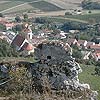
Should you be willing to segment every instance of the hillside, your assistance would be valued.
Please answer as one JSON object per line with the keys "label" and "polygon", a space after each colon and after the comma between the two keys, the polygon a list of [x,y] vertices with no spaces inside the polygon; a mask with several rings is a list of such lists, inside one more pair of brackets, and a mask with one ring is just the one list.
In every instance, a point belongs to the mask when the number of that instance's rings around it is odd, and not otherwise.
{"label": "hillside", "polygon": [[[66,10],[75,9],[81,9],[80,4],[83,0],[7,0],[3,1],[5,0],[0,0],[0,9],[1,13],[6,13],[19,12],[34,11],[40,10],[41,11],[58,11],[66,9]],[[98,0],[92,0],[95,1],[100,1]]]}

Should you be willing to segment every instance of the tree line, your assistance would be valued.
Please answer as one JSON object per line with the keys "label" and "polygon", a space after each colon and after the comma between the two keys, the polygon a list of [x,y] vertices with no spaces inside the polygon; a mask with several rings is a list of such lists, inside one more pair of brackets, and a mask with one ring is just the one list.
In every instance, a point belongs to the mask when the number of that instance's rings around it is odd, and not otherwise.
{"label": "tree line", "polygon": [[98,2],[94,2],[91,0],[85,0],[83,1],[82,1],[81,5],[83,9],[93,10],[94,9],[100,9],[100,3]]}

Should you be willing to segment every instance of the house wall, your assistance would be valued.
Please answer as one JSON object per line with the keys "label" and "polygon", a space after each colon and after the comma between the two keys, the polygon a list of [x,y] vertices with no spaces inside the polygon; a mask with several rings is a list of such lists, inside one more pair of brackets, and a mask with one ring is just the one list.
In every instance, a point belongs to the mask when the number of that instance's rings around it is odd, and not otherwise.
{"label": "house wall", "polygon": [[85,41],[84,44],[85,47],[87,45],[87,41]]}

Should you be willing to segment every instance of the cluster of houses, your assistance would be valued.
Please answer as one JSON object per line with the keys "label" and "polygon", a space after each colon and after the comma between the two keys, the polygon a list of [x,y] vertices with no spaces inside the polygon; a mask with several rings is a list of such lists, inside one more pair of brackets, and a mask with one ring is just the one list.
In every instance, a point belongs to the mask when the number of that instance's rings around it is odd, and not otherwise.
{"label": "cluster of houses", "polygon": [[20,23],[8,22],[8,21],[4,19],[6,18],[0,18],[0,24],[4,24],[2,25],[6,26],[6,31],[0,31],[0,39],[5,40],[11,45],[17,49],[15,50],[22,52],[22,54],[26,56],[29,55],[34,52],[34,47],[35,49],[36,45],[45,40],[46,40],[46,39],[40,36],[37,36],[33,35],[31,28],[31,25],[29,25],[26,23],[24,23],[24,30],[23,28],[22,33],[25,33],[23,34],[19,34],[18,32],[16,33],[12,31],[11,31],[13,27],[17,25],[18,24],[22,24]]}
{"label": "cluster of houses", "polygon": [[[16,48],[16,50],[21,52],[23,56],[24,54],[25,56],[29,55],[34,52],[35,47],[40,43],[47,40],[50,37],[55,37],[61,39],[66,39],[66,36],[71,33],[76,33],[79,31],[75,30],[69,30],[69,33],[66,33],[60,30],[59,30],[57,34],[53,35],[55,34],[51,34],[53,33],[53,30],[44,29],[40,30],[39,30],[37,35],[34,34],[31,29],[31,25],[27,24],[29,23],[24,23],[24,29],[21,31],[25,34],[23,35],[24,34],[14,33],[15,32],[8,30],[13,28],[11,27],[13,27],[18,23],[9,22],[4,19],[5,18],[0,18],[0,23],[1,23],[6,26],[6,31],[4,32],[0,32],[0,39],[4,39],[5,40],[11,45]],[[83,55],[84,53],[84,58],[82,59],[89,59],[90,55],[97,61],[100,60],[100,44],[95,44],[94,42],[90,42],[85,40],[78,40],[70,38],[68,40],[67,38],[66,44],[67,42],[70,46],[73,45],[77,45],[77,47],[82,48],[82,50],[81,48]]]}
{"label": "cluster of houses", "polygon": [[96,44],[93,42],[88,41],[84,40],[78,40],[69,38],[67,41],[67,42],[71,47],[71,45],[75,45],[79,48],[81,48],[81,51],[84,56],[83,59],[90,59],[91,57],[97,61],[100,60],[100,44]]}

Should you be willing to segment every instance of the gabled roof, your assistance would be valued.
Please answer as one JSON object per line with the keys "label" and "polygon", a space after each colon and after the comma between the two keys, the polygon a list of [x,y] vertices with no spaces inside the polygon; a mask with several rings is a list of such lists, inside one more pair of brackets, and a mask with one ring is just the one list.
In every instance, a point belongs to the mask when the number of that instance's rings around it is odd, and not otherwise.
{"label": "gabled roof", "polygon": [[26,39],[24,37],[18,34],[14,39],[12,42],[13,47],[14,46],[16,46],[20,47],[24,41]]}
{"label": "gabled roof", "polygon": [[33,45],[29,43],[25,42],[26,43],[22,46],[21,50],[27,50],[28,51],[33,50]]}
{"label": "gabled roof", "polygon": [[67,41],[67,42],[70,46],[73,42],[77,41],[76,42],[78,41],[75,39],[70,39],[70,37]]}
{"label": "gabled roof", "polygon": [[0,22],[0,23],[6,26],[7,27],[13,27],[15,24],[13,22],[1,21]]}
{"label": "gabled roof", "polygon": [[83,44],[87,41],[85,40],[78,40],[79,45],[80,44]]}
{"label": "gabled roof", "polygon": [[37,36],[33,36],[32,39],[32,43],[33,45],[37,45],[44,41],[48,40],[47,39],[42,37]]}
{"label": "gabled roof", "polygon": [[92,42],[87,42],[87,45],[86,46],[88,47],[96,43]]}

